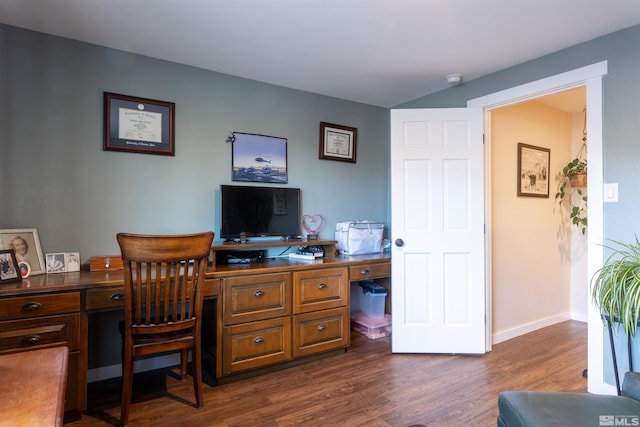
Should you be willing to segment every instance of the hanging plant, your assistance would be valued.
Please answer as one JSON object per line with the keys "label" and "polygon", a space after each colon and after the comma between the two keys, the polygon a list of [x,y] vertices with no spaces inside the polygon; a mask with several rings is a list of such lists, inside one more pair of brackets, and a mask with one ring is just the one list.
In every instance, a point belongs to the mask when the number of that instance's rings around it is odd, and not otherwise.
{"label": "hanging plant", "polygon": [[562,178],[557,192],[555,198],[561,207],[566,202],[569,206],[570,211],[569,216],[572,224],[580,228],[584,236],[588,225],[587,216],[587,195],[586,190],[587,180],[586,139],[586,107],[585,110],[585,121],[583,129],[583,143],[576,157],[569,162],[562,170]]}

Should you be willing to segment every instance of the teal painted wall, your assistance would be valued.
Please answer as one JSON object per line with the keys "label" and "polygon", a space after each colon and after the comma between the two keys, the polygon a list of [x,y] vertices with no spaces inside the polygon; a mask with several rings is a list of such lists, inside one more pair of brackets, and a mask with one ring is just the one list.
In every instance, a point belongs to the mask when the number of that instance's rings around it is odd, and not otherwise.
{"label": "teal painted wall", "polygon": [[[37,228],[44,253],[80,251],[83,262],[91,256],[119,253],[115,237],[118,231],[149,233],[178,233],[213,229],[218,207],[216,200],[220,184],[231,184],[231,144],[224,142],[232,130],[288,138],[288,186],[302,188],[302,209],[304,213],[326,215],[326,225],[320,237],[332,239],[336,222],[355,219],[368,219],[389,223],[389,129],[387,109],[285,88],[7,26],[0,25],[0,228]],[[175,102],[176,157],[103,151],[103,95],[104,91]],[[357,164],[318,159],[319,125],[323,121],[358,128]]]}

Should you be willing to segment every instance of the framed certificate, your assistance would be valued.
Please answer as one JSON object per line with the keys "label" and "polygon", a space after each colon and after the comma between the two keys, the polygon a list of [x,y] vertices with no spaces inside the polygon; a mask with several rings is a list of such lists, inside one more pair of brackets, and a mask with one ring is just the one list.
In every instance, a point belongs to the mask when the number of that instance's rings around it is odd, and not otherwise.
{"label": "framed certificate", "polygon": [[348,127],[324,122],[320,122],[320,132],[319,159],[333,160],[356,163],[357,128]]}
{"label": "framed certificate", "polygon": [[113,151],[120,151],[175,156],[174,103],[154,100],[104,92],[104,150]]}

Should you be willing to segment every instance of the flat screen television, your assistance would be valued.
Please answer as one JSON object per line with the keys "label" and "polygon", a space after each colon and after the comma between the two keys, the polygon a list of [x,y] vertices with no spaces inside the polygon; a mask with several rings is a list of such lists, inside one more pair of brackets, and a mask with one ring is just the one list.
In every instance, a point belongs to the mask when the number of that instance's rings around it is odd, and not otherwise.
{"label": "flat screen television", "polygon": [[221,185],[221,227],[220,238],[227,240],[232,240],[242,238],[279,236],[285,238],[299,238],[301,234],[300,217],[300,188],[292,188],[225,185]]}

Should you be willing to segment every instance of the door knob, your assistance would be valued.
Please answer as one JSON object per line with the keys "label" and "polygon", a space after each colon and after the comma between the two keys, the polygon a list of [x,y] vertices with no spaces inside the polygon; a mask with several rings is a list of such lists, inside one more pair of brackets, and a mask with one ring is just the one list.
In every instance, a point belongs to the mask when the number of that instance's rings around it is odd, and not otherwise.
{"label": "door knob", "polygon": [[404,241],[401,239],[399,238],[395,240],[395,245],[399,247],[402,247],[404,245]]}

